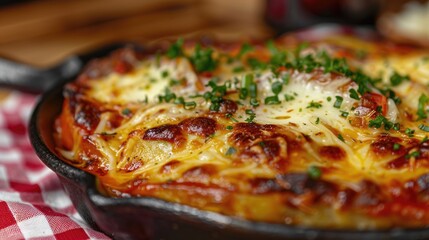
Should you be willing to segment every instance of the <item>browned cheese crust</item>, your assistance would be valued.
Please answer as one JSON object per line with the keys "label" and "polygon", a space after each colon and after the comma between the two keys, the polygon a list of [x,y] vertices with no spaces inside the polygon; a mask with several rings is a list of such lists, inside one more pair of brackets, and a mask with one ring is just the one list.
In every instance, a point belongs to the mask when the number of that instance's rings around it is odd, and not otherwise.
{"label": "browned cheese crust", "polygon": [[179,41],[152,54],[139,52],[130,48],[121,49],[104,58],[92,61],[75,81],[65,85],[63,111],[55,123],[57,150],[64,160],[98,177],[101,191],[112,197],[150,196],[244,219],[311,227],[350,229],[377,229],[397,227],[426,227],[429,223],[429,144],[426,137],[429,127],[427,116],[429,101],[429,53],[424,50],[395,45],[388,42],[369,42],[348,36],[335,36],[319,41],[311,41],[304,45],[292,35],[268,42],[199,44],[193,41]]}

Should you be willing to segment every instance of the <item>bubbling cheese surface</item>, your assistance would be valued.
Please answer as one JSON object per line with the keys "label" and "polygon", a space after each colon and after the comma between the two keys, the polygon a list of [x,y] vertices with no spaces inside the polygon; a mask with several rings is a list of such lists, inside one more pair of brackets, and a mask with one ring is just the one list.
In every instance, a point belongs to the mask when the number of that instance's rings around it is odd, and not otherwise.
{"label": "bubbling cheese surface", "polygon": [[[361,42],[357,38],[352,46],[341,36],[311,43],[308,47],[300,47],[287,37],[267,44],[219,46],[202,47],[195,45],[182,46],[180,41],[172,45],[164,55],[141,55],[131,49],[123,49],[106,58],[92,63],[77,80],[66,86],[63,111],[56,122],[56,135],[58,151],[67,162],[98,176],[101,190],[106,194],[117,197],[138,196],[151,196],[245,219],[316,227],[365,229],[399,227],[421,227],[429,224],[429,196],[425,192],[429,187],[429,145],[426,141],[428,96],[429,67],[424,54],[409,48],[405,53],[382,48],[383,44]],[[367,51],[364,58],[357,56],[360,51]],[[275,211],[267,206],[277,206]],[[409,62],[419,62],[418,66]]]}

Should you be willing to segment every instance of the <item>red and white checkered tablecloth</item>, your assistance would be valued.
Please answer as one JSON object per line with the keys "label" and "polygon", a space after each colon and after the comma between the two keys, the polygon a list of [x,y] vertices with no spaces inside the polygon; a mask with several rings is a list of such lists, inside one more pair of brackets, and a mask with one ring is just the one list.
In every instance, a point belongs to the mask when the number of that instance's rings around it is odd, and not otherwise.
{"label": "red and white checkered tablecloth", "polygon": [[14,240],[19,239],[98,239],[109,239],[107,236],[90,228],[77,213],[70,200],[63,190],[56,175],[39,160],[31,146],[27,132],[27,125],[32,109],[37,97],[36,95],[22,93],[17,91],[0,91],[0,239]]}

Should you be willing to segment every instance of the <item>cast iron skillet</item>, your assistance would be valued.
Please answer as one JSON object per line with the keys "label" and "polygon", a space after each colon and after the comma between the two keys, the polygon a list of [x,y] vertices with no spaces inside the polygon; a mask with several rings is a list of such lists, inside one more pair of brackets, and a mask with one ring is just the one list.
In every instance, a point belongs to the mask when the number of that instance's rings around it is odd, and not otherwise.
{"label": "cast iron skillet", "polygon": [[[285,226],[286,225],[247,221],[207,211],[199,210],[195,208],[150,197],[134,198],[112,198],[101,195],[97,190],[95,177],[62,161],[56,154],[52,135],[53,131],[54,120],[60,111],[63,99],[62,94],[62,89],[65,83],[74,79],[82,67],[91,59],[108,54],[112,50],[124,46],[124,44],[118,44],[84,55],[71,57],[52,69],[40,70],[19,64],[17,66],[25,69],[24,75],[9,75],[9,84],[23,76],[30,80],[31,85],[27,86],[25,81],[21,81],[21,88],[31,88],[44,85],[39,90],[50,87],[48,91],[43,94],[33,112],[29,126],[30,139],[37,154],[43,162],[57,174],[61,182],[81,216],[93,227],[116,239],[247,239],[360,239],[429,239],[429,229],[411,229],[405,230],[397,229],[378,231],[335,230],[317,229]],[[13,62],[9,62],[10,71],[15,71]]]}

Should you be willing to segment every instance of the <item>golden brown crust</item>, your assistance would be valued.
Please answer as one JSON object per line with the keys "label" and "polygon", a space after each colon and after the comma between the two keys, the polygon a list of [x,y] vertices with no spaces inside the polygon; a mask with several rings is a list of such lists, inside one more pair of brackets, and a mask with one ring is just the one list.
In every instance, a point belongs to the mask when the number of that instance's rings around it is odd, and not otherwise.
{"label": "golden brown crust", "polygon": [[[201,60],[210,70],[198,71],[193,45],[183,50],[190,53],[188,58],[164,58],[157,60],[155,55],[144,55],[129,49],[122,49],[103,59],[92,62],[75,82],[68,84],[64,90],[65,100],[63,110],[56,123],[57,144],[60,154],[74,165],[99,177],[101,186],[108,195],[117,197],[138,196],[151,196],[204,209],[253,220],[316,227],[366,229],[400,227],[422,227],[429,224],[429,141],[423,140],[424,132],[417,132],[423,122],[416,122],[415,104],[396,104],[393,97],[372,86],[364,93],[358,93],[361,80],[353,80],[348,72],[325,72],[322,67],[301,70],[299,65],[285,64],[279,67],[258,70],[270,61],[274,50],[262,45],[255,45],[254,50],[240,59],[240,44],[233,47],[214,48],[215,61]],[[370,47],[340,45],[341,38],[312,43],[307,51],[312,54],[323,48],[333,56],[347,58],[357,68],[375,65],[381,59],[395,55],[406,56],[416,54],[415,50],[382,43],[371,43]],[[404,81],[402,89],[391,87],[402,99],[408,95],[400,90],[423,86],[414,79]],[[355,56],[360,47],[368,52],[364,59]],[[295,49],[296,43],[285,45],[286,49]],[[166,83],[161,91],[151,88]],[[279,39],[276,44],[284,44],[288,39]],[[233,74],[227,81],[217,80]],[[415,133],[407,132],[407,128],[414,129]],[[154,100],[147,100],[150,93]],[[248,87],[234,87],[241,84]]]}

